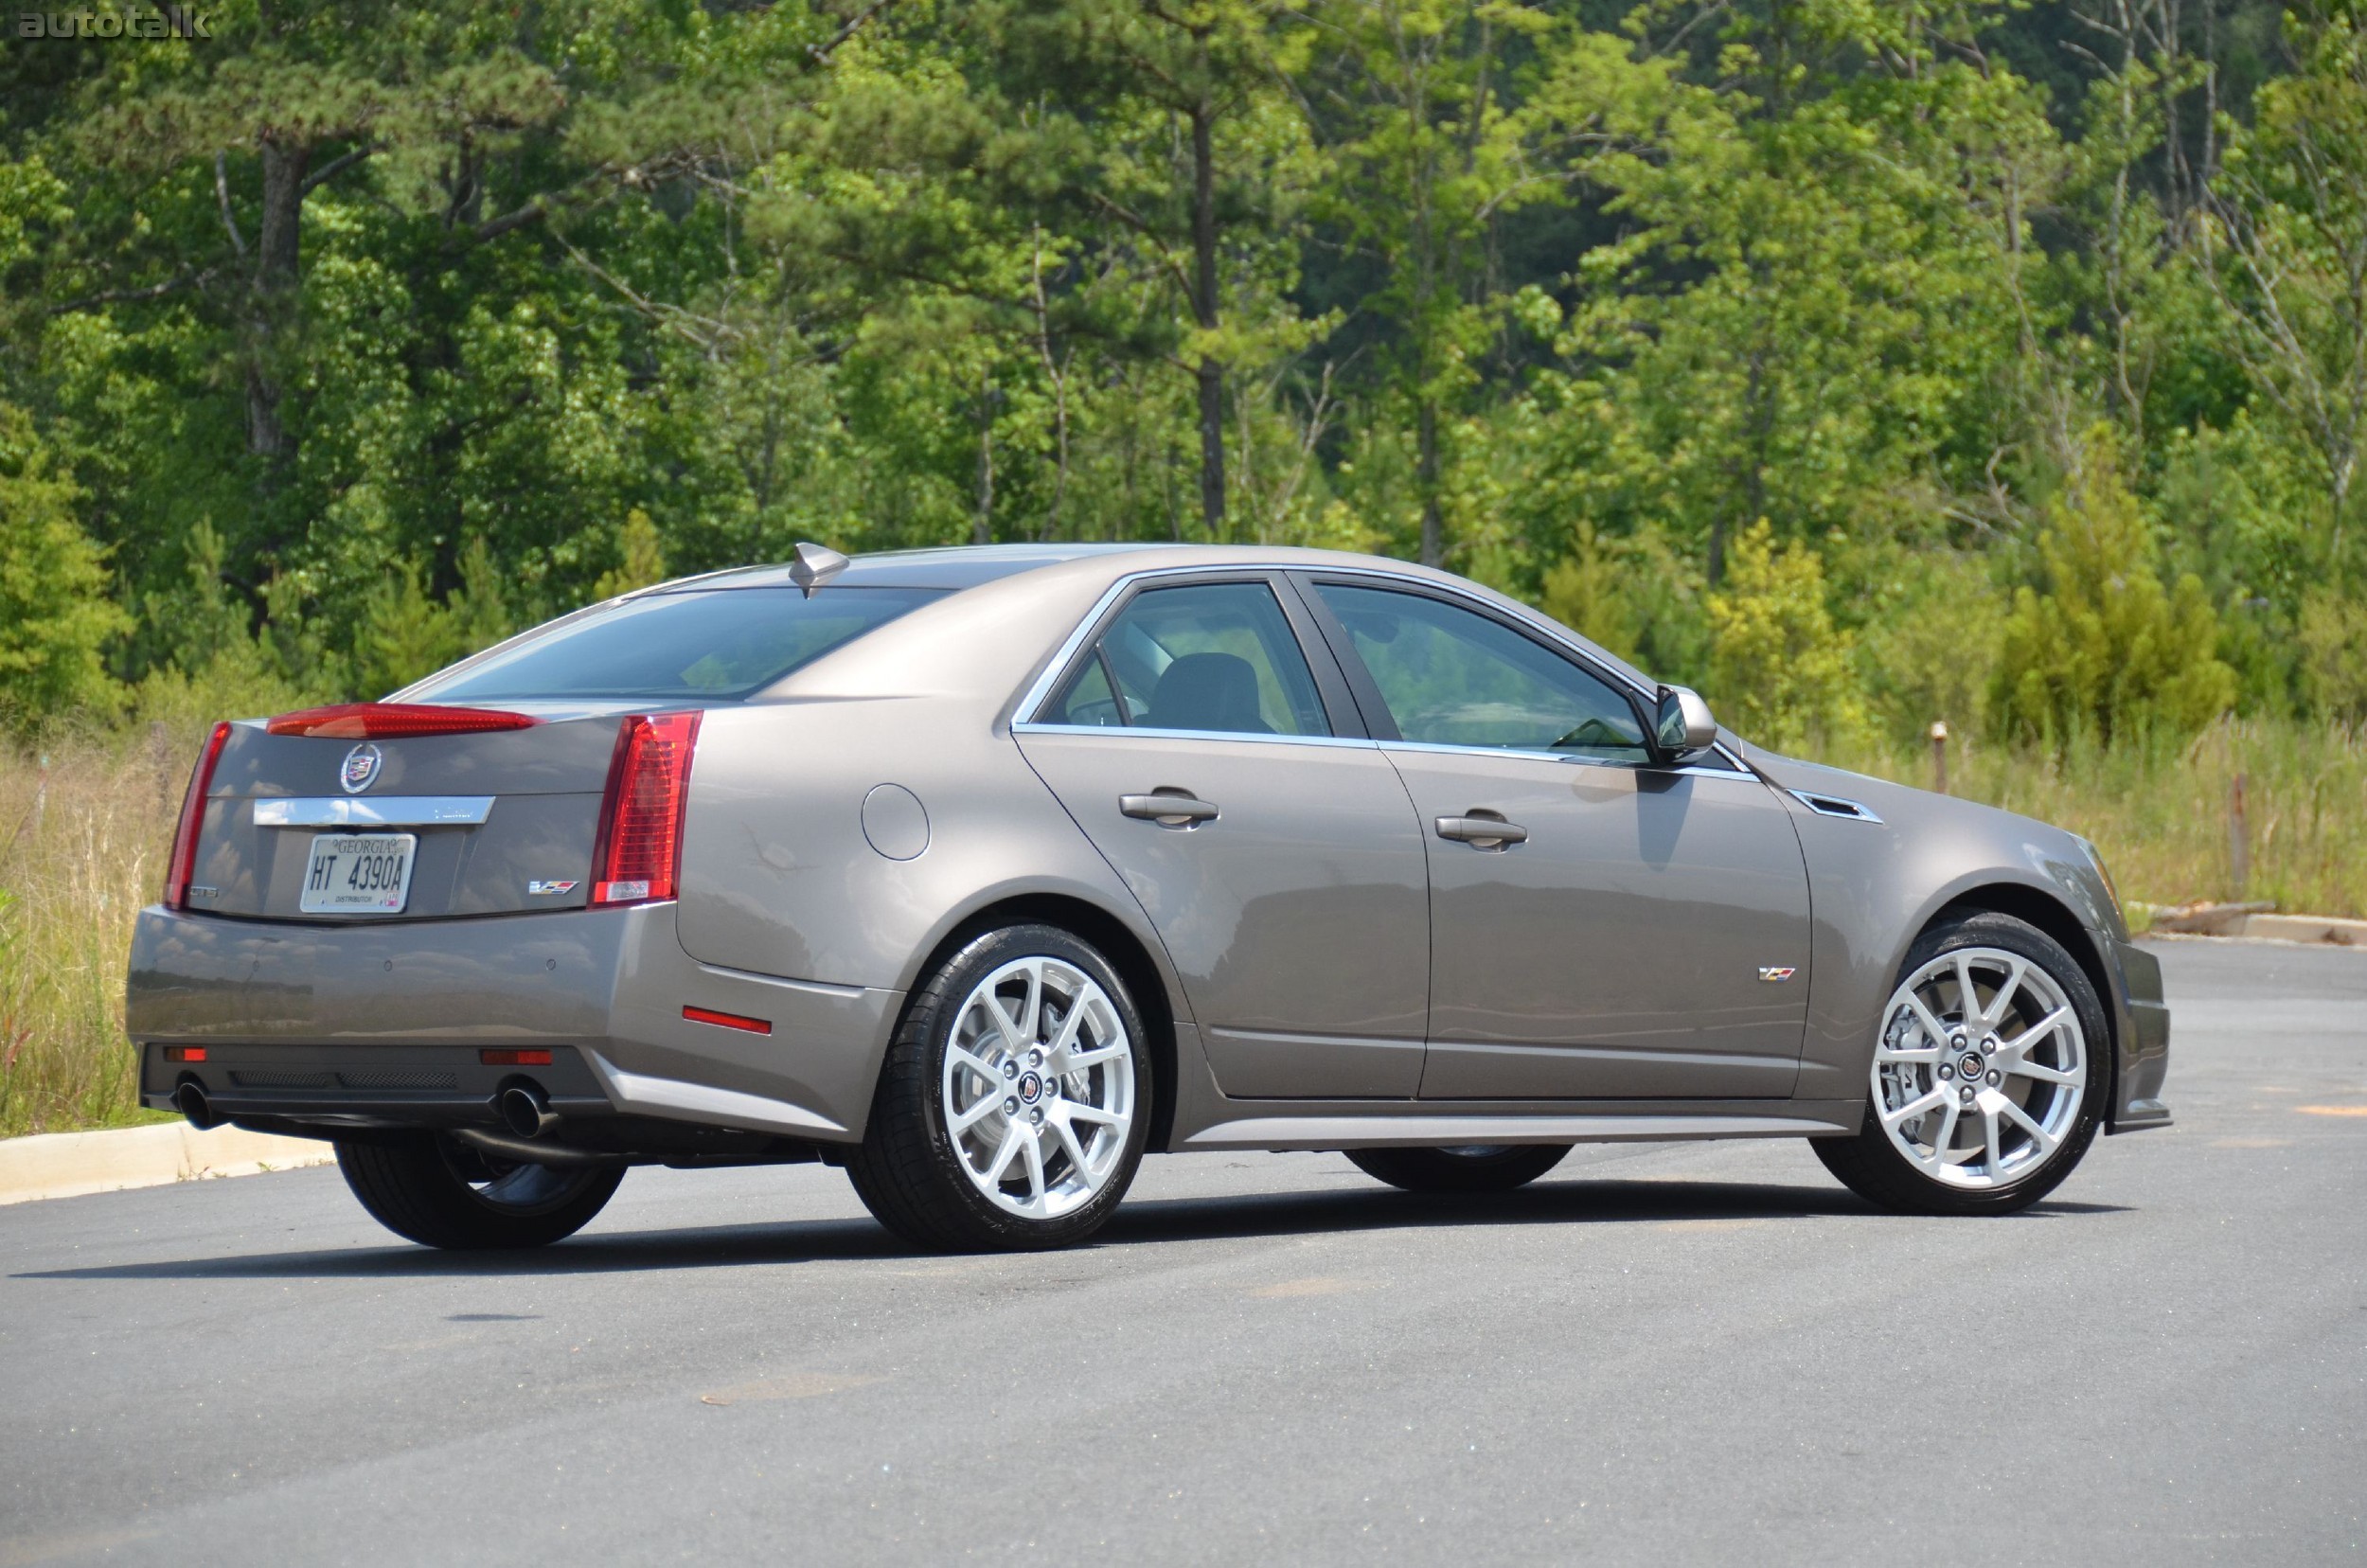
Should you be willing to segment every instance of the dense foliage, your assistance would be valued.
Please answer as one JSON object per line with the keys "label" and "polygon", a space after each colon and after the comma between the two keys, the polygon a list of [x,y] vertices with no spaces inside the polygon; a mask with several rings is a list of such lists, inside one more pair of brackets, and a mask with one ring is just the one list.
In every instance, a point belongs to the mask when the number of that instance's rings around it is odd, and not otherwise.
{"label": "dense foliage", "polygon": [[9,38],[0,58],[0,707],[20,731],[70,713],[377,693],[531,619],[664,575],[780,557],[800,538],[854,549],[1023,538],[1256,540],[1354,546],[1439,561],[1531,598],[1787,745],[1949,724],[2053,744],[2195,729],[2223,711],[2367,717],[2361,449],[2367,442],[2367,18],[2352,0],[539,0],[524,5],[231,0],[199,38]]}

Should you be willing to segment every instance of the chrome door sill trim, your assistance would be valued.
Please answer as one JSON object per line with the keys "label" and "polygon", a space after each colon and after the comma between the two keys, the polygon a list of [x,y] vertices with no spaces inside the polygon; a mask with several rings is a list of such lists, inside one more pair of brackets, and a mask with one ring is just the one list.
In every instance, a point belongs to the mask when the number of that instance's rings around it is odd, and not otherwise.
{"label": "chrome door sill trim", "polygon": [[1839,1122],[1803,1116],[1581,1114],[1550,1116],[1440,1115],[1366,1116],[1282,1116],[1226,1121],[1192,1134],[1184,1143],[1186,1148],[1296,1150],[1386,1146],[1428,1146],[1622,1141],[1672,1141],[1720,1138],[1834,1135],[1856,1131]]}
{"label": "chrome door sill trim", "polygon": [[253,801],[253,822],[256,827],[320,828],[355,826],[392,827],[483,825],[488,819],[496,796],[392,796],[372,797],[269,798]]}

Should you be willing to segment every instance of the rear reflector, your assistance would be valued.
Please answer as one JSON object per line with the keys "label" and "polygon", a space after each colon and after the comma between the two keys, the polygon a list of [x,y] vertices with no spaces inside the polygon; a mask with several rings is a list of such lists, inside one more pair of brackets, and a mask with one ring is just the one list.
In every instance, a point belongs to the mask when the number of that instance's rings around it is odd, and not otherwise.
{"label": "rear reflector", "polygon": [[758,1034],[769,1035],[773,1032],[773,1025],[769,1021],[685,1005],[681,1011],[685,1020]]}
{"label": "rear reflector", "polygon": [[518,730],[543,722],[533,716],[498,710],[429,704],[365,703],[329,705],[282,715],[269,720],[265,727],[270,734],[349,739],[400,739]]}
{"label": "rear reflector", "polygon": [[193,874],[206,795],[218,762],[233,728],[227,722],[217,723],[194,770],[180,813],[170,855],[163,902],[170,909],[181,910],[187,908],[187,892]]}
{"label": "rear reflector", "polygon": [[206,1048],[199,1046],[168,1046],[163,1049],[163,1060],[171,1062],[205,1062],[207,1059]]}
{"label": "rear reflector", "polygon": [[677,897],[684,809],[701,716],[699,711],[631,716],[622,721],[607,783],[594,859],[590,905],[600,906],[668,900]]}
{"label": "rear reflector", "polygon": [[552,1052],[546,1049],[486,1049],[480,1051],[480,1063],[489,1066],[546,1066],[552,1063]]}

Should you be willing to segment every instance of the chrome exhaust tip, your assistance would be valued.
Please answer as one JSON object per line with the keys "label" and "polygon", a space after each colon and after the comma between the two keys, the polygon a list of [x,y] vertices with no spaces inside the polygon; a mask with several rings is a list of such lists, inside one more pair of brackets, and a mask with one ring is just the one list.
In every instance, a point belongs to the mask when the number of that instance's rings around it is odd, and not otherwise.
{"label": "chrome exhaust tip", "polygon": [[194,1078],[185,1078],[177,1087],[172,1097],[173,1105],[192,1127],[200,1131],[210,1130],[220,1124],[220,1118],[213,1114],[203,1087]]}
{"label": "chrome exhaust tip", "polygon": [[530,1084],[514,1084],[501,1092],[497,1103],[498,1114],[506,1128],[514,1135],[523,1139],[531,1139],[543,1135],[558,1123],[559,1118],[551,1110],[546,1096],[540,1088]]}

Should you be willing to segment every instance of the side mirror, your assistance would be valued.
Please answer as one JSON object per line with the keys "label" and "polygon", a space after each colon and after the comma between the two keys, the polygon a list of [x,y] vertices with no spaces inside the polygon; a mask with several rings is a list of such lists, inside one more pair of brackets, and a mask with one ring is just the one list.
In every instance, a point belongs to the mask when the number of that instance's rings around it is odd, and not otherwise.
{"label": "side mirror", "polygon": [[1711,748],[1717,739],[1717,726],[1704,700],[1689,687],[1661,686],[1655,727],[1655,743],[1663,762],[1679,762]]}

